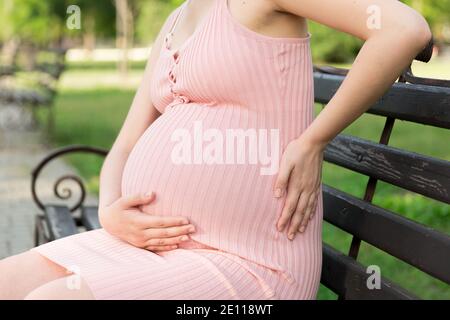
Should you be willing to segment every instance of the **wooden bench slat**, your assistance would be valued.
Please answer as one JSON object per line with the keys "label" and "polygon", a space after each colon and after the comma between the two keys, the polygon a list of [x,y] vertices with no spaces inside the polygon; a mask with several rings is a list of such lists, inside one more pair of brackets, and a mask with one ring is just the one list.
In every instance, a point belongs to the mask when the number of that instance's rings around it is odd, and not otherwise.
{"label": "wooden bench slat", "polygon": [[[373,105],[367,112],[378,115],[392,117],[398,119],[410,121],[445,128],[450,128],[450,88],[415,84],[395,83],[378,102]],[[335,75],[318,72],[314,72],[315,101],[321,103],[328,103],[338,89],[345,77],[341,75]]]}
{"label": "wooden bench slat", "polygon": [[98,216],[98,207],[96,206],[83,206],[81,209],[81,218],[83,226],[85,226],[87,230],[92,230],[96,229],[101,228],[101,227]]}
{"label": "wooden bench slat", "polygon": [[327,145],[324,155],[324,160],[363,174],[368,175],[408,190],[413,191],[437,200],[450,203],[450,162],[403,150],[351,136],[340,134]]}
{"label": "wooden bench slat", "polygon": [[78,233],[78,230],[76,224],[70,211],[66,206],[56,205],[46,205],[44,209],[44,214],[45,220],[48,226],[50,241],[58,239]]}
{"label": "wooden bench slat", "polygon": [[34,246],[38,246],[45,243],[49,241],[49,232],[46,221],[45,220],[45,216],[41,214],[39,214],[35,216],[35,225],[33,237],[34,239]]}
{"label": "wooden bench slat", "polygon": [[353,235],[437,278],[450,284],[450,237],[442,233],[367,202],[324,184],[323,189],[324,219],[332,224]]}
{"label": "wooden bench slat", "polygon": [[383,277],[380,280],[380,289],[369,289],[367,285],[367,279],[371,274],[366,272],[366,268],[358,262],[351,258],[339,252],[330,246],[324,243],[323,246],[323,264],[321,278],[321,283],[334,292],[348,300],[358,299],[359,300],[418,300],[419,298],[410,293]]}

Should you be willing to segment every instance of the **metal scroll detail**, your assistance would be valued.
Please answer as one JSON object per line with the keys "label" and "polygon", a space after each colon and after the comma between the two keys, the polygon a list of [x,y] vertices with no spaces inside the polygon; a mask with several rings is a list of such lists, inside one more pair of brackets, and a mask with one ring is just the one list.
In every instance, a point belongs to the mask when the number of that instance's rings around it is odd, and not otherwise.
{"label": "metal scroll detail", "polygon": [[[31,191],[33,200],[40,209],[44,210],[44,204],[38,196],[36,192],[36,187],[37,181],[42,170],[46,165],[58,157],[72,153],[90,153],[105,157],[108,153],[108,150],[100,148],[81,145],[73,145],[65,147],[59,148],[53,151],[40,161],[37,166],[33,169],[31,181]],[[58,178],[54,184],[53,188],[53,192],[56,197],[62,200],[68,200],[72,198],[73,194],[73,190],[68,187],[62,187],[62,183],[69,180],[74,181],[80,190],[81,192],[78,201],[70,209],[71,212],[75,211],[83,205],[86,195],[86,189],[81,178],[72,174],[67,174]]]}

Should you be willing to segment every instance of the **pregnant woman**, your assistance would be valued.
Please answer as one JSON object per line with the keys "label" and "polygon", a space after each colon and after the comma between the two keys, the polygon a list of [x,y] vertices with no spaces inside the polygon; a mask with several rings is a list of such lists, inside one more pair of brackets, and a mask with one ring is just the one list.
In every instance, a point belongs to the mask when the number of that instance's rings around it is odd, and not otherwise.
{"label": "pregnant woman", "polygon": [[[53,241],[0,262],[0,297],[12,299],[315,299],[320,282],[322,209],[321,168],[325,145],[363,113],[388,89],[402,71],[427,44],[431,37],[427,22],[415,11],[395,0],[191,0],[185,2],[169,16],[154,44],[142,81],[124,124],[103,166],[100,179],[99,218],[103,228]],[[366,41],[344,82],[323,111],[313,119],[313,80],[310,41],[305,19],[311,19]]]}

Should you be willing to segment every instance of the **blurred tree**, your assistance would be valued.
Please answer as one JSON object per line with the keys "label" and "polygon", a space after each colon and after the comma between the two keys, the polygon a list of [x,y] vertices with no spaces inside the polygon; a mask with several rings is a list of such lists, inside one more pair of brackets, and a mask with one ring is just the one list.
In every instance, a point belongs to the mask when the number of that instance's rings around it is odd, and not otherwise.
{"label": "blurred tree", "polygon": [[[2,23],[0,30],[0,41],[2,45],[2,59],[4,64],[13,65],[19,44],[28,55],[26,61],[32,65],[35,48],[41,46],[60,45],[63,38],[82,38],[86,48],[94,48],[96,36],[113,37],[115,33],[115,8],[111,0],[94,1],[90,0],[1,0],[0,5],[0,19]],[[67,9],[70,5],[76,5],[80,7],[82,18],[81,29],[70,30],[66,26],[66,20],[68,16]]]}
{"label": "blurred tree", "polygon": [[[129,48],[136,39],[139,43],[147,45],[155,38],[168,15],[173,9],[181,4],[185,0],[37,0],[0,0],[0,20],[2,24],[0,30],[0,42],[2,46],[2,57],[9,63],[14,60],[19,45],[26,47],[32,56],[33,46],[40,46],[61,43],[63,38],[78,42],[82,42],[85,48],[90,49],[95,47],[97,38],[113,40],[117,30],[116,44],[124,49],[124,42]],[[313,56],[317,61],[340,62],[347,62],[353,59],[363,43],[358,39],[310,21],[310,31],[313,37]],[[437,43],[450,43],[450,27],[449,16],[450,0],[401,0],[406,4],[414,8],[425,16],[431,27]],[[68,5],[76,5],[81,8],[81,30],[70,30],[66,27],[67,9]],[[124,3],[126,10],[115,10],[122,8]],[[124,11],[126,19],[120,17]],[[125,31],[127,41],[123,36]]]}
{"label": "blurred tree", "polygon": [[114,0],[116,9],[116,47],[121,49],[122,53],[121,58],[118,65],[122,78],[126,78],[128,70],[128,48],[132,47],[133,39],[133,28],[134,22],[130,1],[126,0]]}
{"label": "blurred tree", "polygon": [[30,43],[41,44],[49,40],[54,40],[58,35],[57,27],[49,29],[49,25],[57,25],[55,18],[50,9],[49,2],[37,0],[2,0],[0,3],[0,15],[2,23],[2,28],[0,28],[0,40],[3,44],[2,49],[2,58],[5,64],[10,65],[14,63],[17,56],[17,52],[19,45],[23,45],[25,49],[25,55],[29,56],[29,59],[25,59],[30,63],[28,67],[32,67],[34,60],[34,50]]}
{"label": "blurred tree", "polygon": [[19,37],[24,40],[27,40],[39,43],[45,42],[49,39],[54,39],[58,33],[58,25],[49,29],[49,25],[54,25],[55,21],[55,17],[51,9],[51,2],[56,0],[45,1],[35,0],[2,0],[0,3],[0,15],[2,19],[2,28],[0,28],[0,40],[7,40],[12,37]]}
{"label": "blurred tree", "polygon": [[155,39],[168,15],[173,10],[183,2],[183,0],[138,0],[136,5],[139,11],[136,23],[136,33],[137,39],[140,43],[147,44],[151,42]]}
{"label": "blurred tree", "polygon": [[64,24],[67,17],[66,9],[70,5],[75,5],[80,6],[82,18],[81,30],[68,30],[66,27],[65,36],[77,39],[76,38],[81,37],[82,39],[84,48],[90,50],[94,49],[96,45],[96,38],[114,38],[116,31],[115,18],[116,20],[116,10],[114,0],[100,0],[95,1],[89,0],[53,0],[58,2],[61,6],[62,3],[62,8],[57,10],[63,14]]}

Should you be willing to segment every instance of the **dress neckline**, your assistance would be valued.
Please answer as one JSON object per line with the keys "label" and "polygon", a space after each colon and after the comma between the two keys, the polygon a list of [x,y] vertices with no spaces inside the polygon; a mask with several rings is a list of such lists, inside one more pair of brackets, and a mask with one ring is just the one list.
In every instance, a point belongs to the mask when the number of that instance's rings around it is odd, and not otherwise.
{"label": "dress neckline", "polygon": [[258,41],[267,42],[289,44],[309,44],[312,34],[308,31],[306,37],[274,37],[262,34],[251,29],[241,23],[232,15],[228,5],[229,0],[214,0],[214,3],[207,14],[203,17],[194,31],[177,49],[170,48],[171,41],[177,24],[190,0],[186,0],[177,16],[174,24],[171,29],[173,29],[166,34],[164,49],[173,55],[177,55],[189,45],[200,31],[215,10],[218,3],[221,14],[223,10],[226,18],[231,24],[235,26],[235,30],[245,36],[249,37]]}
{"label": "dress neckline", "polygon": [[196,35],[201,30],[203,26],[212,14],[215,8],[216,4],[218,0],[214,0],[215,2],[211,7],[208,12],[201,20],[191,35],[181,44],[179,48],[175,49],[170,47],[174,32],[179,21],[186,7],[190,0],[186,0],[184,4],[176,18],[175,22],[170,31],[166,34],[165,41],[165,48],[169,53],[175,54],[181,52],[192,40]]}

